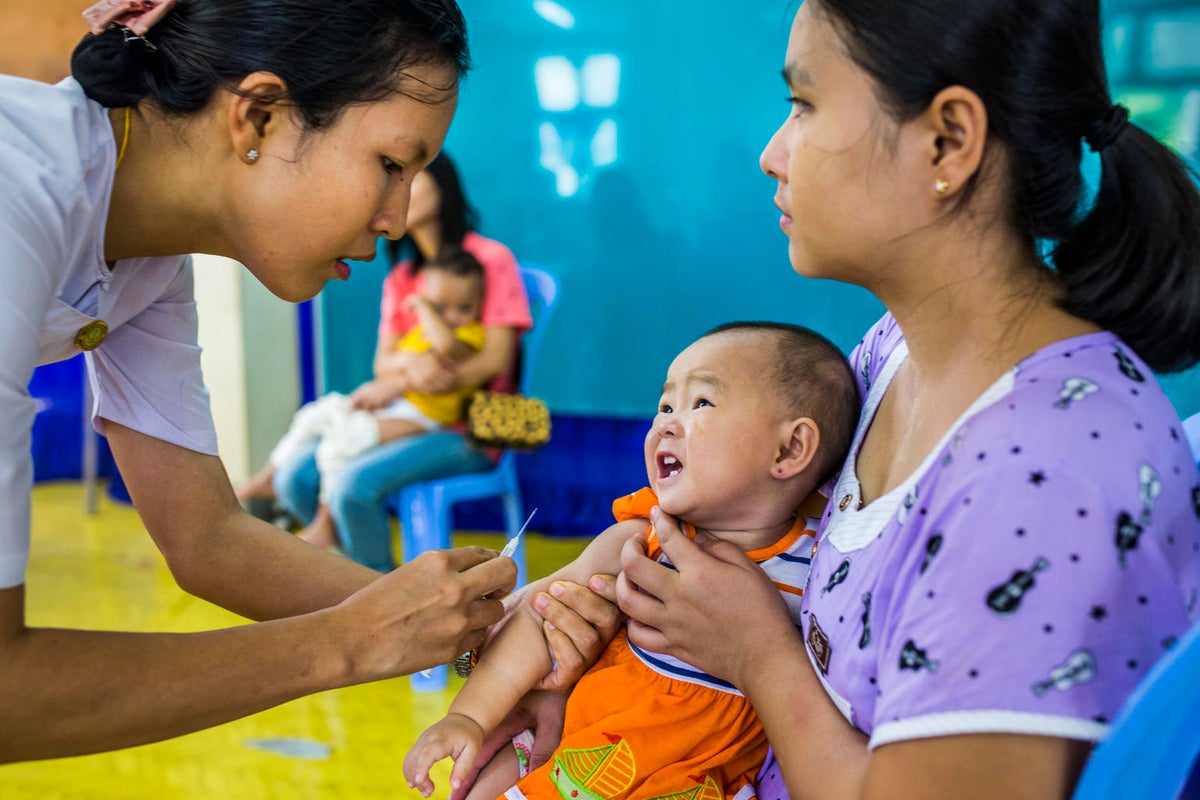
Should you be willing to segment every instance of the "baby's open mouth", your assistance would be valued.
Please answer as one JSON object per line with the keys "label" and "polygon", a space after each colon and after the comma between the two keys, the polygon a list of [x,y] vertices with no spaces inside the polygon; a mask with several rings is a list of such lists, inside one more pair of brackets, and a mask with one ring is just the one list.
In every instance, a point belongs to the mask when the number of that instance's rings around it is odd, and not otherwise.
{"label": "baby's open mouth", "polygon": [[658,456],[659,479],[673,477],[679,474],[683,470],[683,465],[674,455],[665,454]]}

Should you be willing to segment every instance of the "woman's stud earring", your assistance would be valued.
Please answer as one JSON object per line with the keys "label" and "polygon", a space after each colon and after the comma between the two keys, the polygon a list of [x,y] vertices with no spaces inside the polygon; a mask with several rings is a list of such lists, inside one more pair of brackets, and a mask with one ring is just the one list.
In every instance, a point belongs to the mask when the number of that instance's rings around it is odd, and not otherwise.
{"label": "woman's stud earring", "polygon": [[935,180],[934,187],[936,192],[940,195],[945,194],[949,187],[949,183],[945,179],[939,178]]}
{"label": "woman's stud earring", "polygon": [[246,154],[246,158],[249,162],[253,163],[258,159],[260,155],[258,149],[253,149],[248,150]]}

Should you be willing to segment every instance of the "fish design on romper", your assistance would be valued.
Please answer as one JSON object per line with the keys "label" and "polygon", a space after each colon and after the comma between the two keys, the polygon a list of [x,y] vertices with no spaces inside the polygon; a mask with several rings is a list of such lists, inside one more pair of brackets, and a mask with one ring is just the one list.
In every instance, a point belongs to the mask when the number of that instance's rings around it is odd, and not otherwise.
{"label": "fish design on romper", "polygon": [[940,662],[929,659],[925,650],[919,649],[911,638],[905,644],[900,655],[899,666],[901,670],[909,669],[915,671],[925,669],[931,672],[936,672],[940,666]]}
{"label": "fish design on romper", "polygon": [[1035,695],[1040,696],[1051,689],[1065,691],[1076,685],[1090,681],[1096,675],[1096,663],[1094,658],[1088,650],[1080,649],[1073,652],[1066,661],[1052,669],[1048,679],[1034,684],[1032,688]]}
{"label": "fish design on romper", "polygon": [[860,373],[864,383],[864,392],[869,391],[871,383],[870,380],[870,366],[872,362],[872,353],[869,351],[863,353],[861,360]]}
{"label": "fish design on romper", "polygon": [[1100,387],[1093,382],[1085,378],[1069,378],[1064,381],[1062,390],[1059,395],[1059,400],[1054,404],[1056,408],[1067,410],[1074,403],[1082,400],[1089,395],[1099,391]]}
{"label": "fish design on romper", "polygon": [[1048,568],[1050,564],[1045,558],[1039,557],[1030,570],[1016,570],[1009,581],[993,589],[987,596],[987,606],[996,613],[1002,615],[1008,615],[1016,612],[1026,593],[1034,587],[1035,583],[1034,576]]}
{"label": "fish design on romper", "polygon": [[1145,383],[1145,376],[1139,371],[1135,363],[1119,348],[1114,348],[1114,355],[1117,360],[1119,368],[1123,375],[1132,380],[1139,383]]}

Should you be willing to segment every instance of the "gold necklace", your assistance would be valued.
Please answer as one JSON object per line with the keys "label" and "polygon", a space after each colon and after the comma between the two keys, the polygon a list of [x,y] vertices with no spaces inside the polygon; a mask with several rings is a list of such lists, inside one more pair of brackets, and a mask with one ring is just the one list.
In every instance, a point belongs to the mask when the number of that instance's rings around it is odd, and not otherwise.
{"label": "gold necklace", "polygon": [[113,169],[119,168],[124,157],[129,139],[130,129],[131,111],[129,107],[124,108],[124,131],[116,162],[116,167]]}
{"label": "gold necklace", "polygon": [[[109,331],[107,323],[101,319],[94,319],[80,328],[75,338],[75,344],[81,351],[91,351],[98,347],[106,338]],[[124,107],[124,127],[122,139],[118,152],[114,171],[119,168],[125,155],[129,140],[131,117],[131,107]]]}

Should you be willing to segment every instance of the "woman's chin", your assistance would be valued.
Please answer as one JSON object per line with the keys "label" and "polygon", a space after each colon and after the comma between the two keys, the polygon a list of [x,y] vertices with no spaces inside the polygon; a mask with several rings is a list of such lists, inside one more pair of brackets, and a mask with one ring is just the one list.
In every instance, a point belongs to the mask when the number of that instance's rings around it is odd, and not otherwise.
{"label": "woman's chin", "polygon": [[805,259],[796,257],[794,252],[789,259],[793,272],[800,276],[809,278],[818,277],[817,271],[814,269],[814,265],[809,261]]}
{"label": "woman's chin", "polygon": [[808,253],[802,250],[793,243],[789,250],[789,262],[794,272],[802,277],[811,278],[829,278],[833,277],[830,273],[829,264],[814,258]]}
{"label": "woman's chin", "polygon": [[806,254],[800,249],[795,241],[789,238],[788,258],[793,271],[800,275],[808,275],[809,260]]}
{"label": "woman's chin", "polygon": [[287,302],[294,303],[300,303],[311,299],[317,295],[323,287],[324,283],[319,286],[313,287],[284,287],[277,289],[267,285],[268,290],[277,297]]}
{"label": "woman's chin", "polygon": [[293,281],[265,280],[260,276],[255,274],[256,279],[272,294],[282,300],[292,303],[299,303],[312,299],[323,289],[328,280]]}

